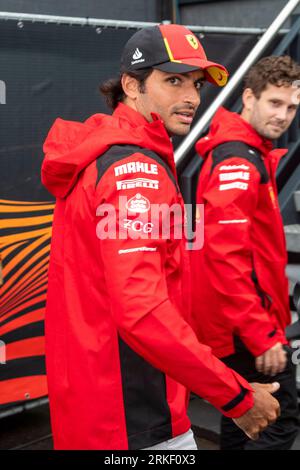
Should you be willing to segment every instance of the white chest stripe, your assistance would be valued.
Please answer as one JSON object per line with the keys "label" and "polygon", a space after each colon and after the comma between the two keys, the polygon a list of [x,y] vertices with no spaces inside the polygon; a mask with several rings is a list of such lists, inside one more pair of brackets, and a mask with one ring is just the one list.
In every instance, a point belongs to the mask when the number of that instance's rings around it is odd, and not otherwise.
{"label": "white chest stripe", "polygon": [[222,181],[230,181],[239,179],[244,180],[249,180],[250,178],[250,173],[245,171],[241,171],[237,172],[223,173],[219,174],[219,180]]}
{"label": "white chest stripe", "polygon": [[121,254],[125,254],[129,253],[136,252],[151,251],[149,252],[157,251],[157,249],[156,247],[154,248],[143,246],[142,247],[138,247],[129,249],[119,250],[118,253]]}
{"label": "white chest stripe", "polygon": [[220,171],[235,170],[241,169],[242,170],[249,170],[250,167],[244,164],[239,164],[241,165],[223,165],[220,167]]}
{"label": "white chest stripe", "polygon": [[219,186],[219,190],[222,191],[233,189],[237,189],[246,190],[248,189],[248,183],[241,182],[237,181],[232,183],[222,184]]}
{"label": "white chest stripe", "polygon": [[219,220],[218,223],[221,224],[234,224],[247,223],[248,221],[248,219],[235,219],[231,220]]}

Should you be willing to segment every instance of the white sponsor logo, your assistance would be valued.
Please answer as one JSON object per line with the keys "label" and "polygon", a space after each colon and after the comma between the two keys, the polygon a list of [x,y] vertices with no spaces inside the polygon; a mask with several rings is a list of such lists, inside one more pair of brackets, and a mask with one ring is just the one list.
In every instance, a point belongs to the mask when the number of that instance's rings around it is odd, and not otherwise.
{"label": "white sponsor logo", "polygon": [[133,62],[132,60],[131,65],[133,65],[137,63],[141,63],[145,61],[145,59],[141,57],[143,56],[143,55],[141,51],[137,48],[136,49],[132,57],[133,58]]}
{"label": "white sponsor logo", "polygon": [[135,220],[125,219],[123,221],[123,226],[128,230],[132,229],[133,230],[137,232],[150,233],[152,232],[154,225],[153,223],[149,222],[145,223],[139,220]]}
{"label": "white sponsor logo", "polygon": [[133,55],[133,59],[136,60],[141,58],[143,54],[142,53],[137,47]]}
{"label": "white sponsor logo", "polygon": [[233,170],[239,170],[237,169],[245,170],[249,170],[250,167],[246,165],[242,164],[238,165],[223,165],[220,167],[220,171]]}
{"label": "white sponsor logo", "polygon": [[155,246],[154,248],[148,247],[142,246],[144,247],[130,248],[132,249],[119,250],[118,252],[119,254],[123,254],[135,252],[153,252],[157,251],[157,248]]}
{"label": "white sponsor logo", "polygon": [[127,210],[130,212],[141,213],[145,213],[149,211],[150,207],[150,201],[139,193],[136,194],[136,195],[127,201],[126,206]]}
{"label": "white sponsor logo", "polygon": [[135,161],[137,162],[131,162],[118,166],[114,168],[115,173],[115,177],[116,176],[133,173],[137,173],[139,172],[149,174],[158,174],[158,168],[156,164],[151,164],[143,162]]}
{"label": "white sponsor logo", "polygon": [[157,180],[148,179],[144,178],[136,178],[138,179],[126,180],[116,181],[117,190],[125,189],[140,188],[138,187],[144,188],[155,189],[159,189],[159,181]]}
{"label": "white sponsor logo", "polygon": [[235,183],[222,184],[219,186],[219,190],[222,191],[233,189],[237,189],[246,190],[248,189],[248,183],[238,182],[233,182]]}
{"label": "white sponsor logo", "polygon": [[[138,193],[135,197],[141,205],[141,199],[143,202],[142,207],[138,209],[139,213],[142,209],[141,215],[134,216],[126,212],[125,208],[127,203],[136,210],[136,204],[133,197],[129,202],[127,197],[122,195],[118,197],[118,203],[112,204],[103,203],[98,206],[96,210],[97,222],[96,233],[99,240],[135,240],[139,239],[154,240],[184,240],[186,249],[189,250],[198,250],[202,248],[204,243],[204,204],[196,204],[196,211],[197,217],[195,227],[193,225],[193,217],[194,209],[191,204],[184,205],[177,203],[170,205],[164,203],[160,204],[152,203],[149,210],[150,202]],[[143,248],[134,248],[133,251],[147,251]],[[121,252],[127,253],[133,250],[129,250]],[[130,227],[130,231],[123,227]],[[158,251],[155,248],[150,251]],[[187,224],[184,222],[187,217]],[[124,248],[128,248],[125,244]]]}
{"label": "white sponsor logo", "polygon": [[246,219],[235,219],[231,220],[219,220],[218,223],[221,224],[233,224],[246,223],[249,221]]}
{"label": "white sponsor logo", "polygon": [[219,176],[220,181],[227,181],[240,179],[245,180],[249,180],[250,178],[250,173],[245,171],[238,171],[240,172],[221,173]]}

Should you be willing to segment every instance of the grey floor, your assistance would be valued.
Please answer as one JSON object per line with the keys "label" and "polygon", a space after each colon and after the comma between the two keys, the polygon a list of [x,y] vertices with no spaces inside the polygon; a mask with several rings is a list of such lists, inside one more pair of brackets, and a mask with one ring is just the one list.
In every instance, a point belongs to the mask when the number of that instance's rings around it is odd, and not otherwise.
{"label": "grey floor", "polygon": [[53,449],[51,430],[50,425],[49,410],[48,405],[44,405],[7,417],[0,419],[0,450],[49,450]]}

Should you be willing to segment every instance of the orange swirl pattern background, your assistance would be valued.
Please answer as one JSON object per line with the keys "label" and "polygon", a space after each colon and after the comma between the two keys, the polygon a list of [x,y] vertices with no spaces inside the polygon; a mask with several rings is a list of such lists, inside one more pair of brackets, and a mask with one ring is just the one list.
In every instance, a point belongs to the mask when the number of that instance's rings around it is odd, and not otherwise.
{"label": "orange swirl pattern background", "polygon": [[46,297],[52,221],[55,203],[49,202],[31,202],[4,200],[0,200],[0,252],[3,268],[3,283],[0,289],[0,337],[2,348],[1,354],[2,362],[0,366],[0,409],[9,405],[41,397],[47,395],[47,387],[45,369],[44,327],[44,317]]}

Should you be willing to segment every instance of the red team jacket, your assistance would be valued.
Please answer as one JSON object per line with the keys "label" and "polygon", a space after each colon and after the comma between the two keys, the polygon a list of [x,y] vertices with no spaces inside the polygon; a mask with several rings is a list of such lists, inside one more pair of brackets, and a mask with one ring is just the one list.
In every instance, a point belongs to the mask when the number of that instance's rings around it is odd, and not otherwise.
{"label": "red team jacket", "polygon": [[[204,343],[210,345],[215,355],[224,357],[235,352],[235,337],[239,338],[255,357],[260,355],[279,341],[286,343],[284,331],[290,320],[288,293],[288,284],[285,273],[287,259],[283,226],[278,202],[275,175],[280,158],[285,154],[286,150],[272,150],[272,143],[258,135],[251,125],[238,115],[221,108],[215,115],[208,135],[200,140],[195,147],[205,161],[201,170],[197,192],[197,203],[204,204],[204,246],[202,250],[191,252],[193,276],[193,316],[198,336]],[[236,156],[225,158],[214,153],[217,146],[231,141],[245,142],[249,147],[249,159]],[[257,150],[264,163],[266,174],[263,180],[258,163],[253,161],[251,155]]]}
{"label": "red team jacket", "polygon": [[[42,168],[42,182],[57,199],[54,217],[45,326],[46,330],[46,358],[52,427],[55,449],[139,449],[169,439],[187,431],[191,427],[186,411],[188,400],[187,388],[207,399],[226,416],[239,417],[253,405],[252,389],[245,380],[214,357],[209,347],[199,343],[189,323],[184,254],[184,241],[171,236],[167,239],[150,237],[160,219],[145,220],[154,204],[183,204],[177,185],[172,145],[160,117],[153,115],[153,122],[149,123],[139,114],[121,103],[112,116],[96,114],[84,123],[69,122],[58,119],[50,131],[44,146],[46,155]],[[127,230],[127,236],[110,237],[116,228],[117,235]],[[113,211],[108,222],[107,216],[113,206]],[[122,215],[126,205],[127,215]]]}

